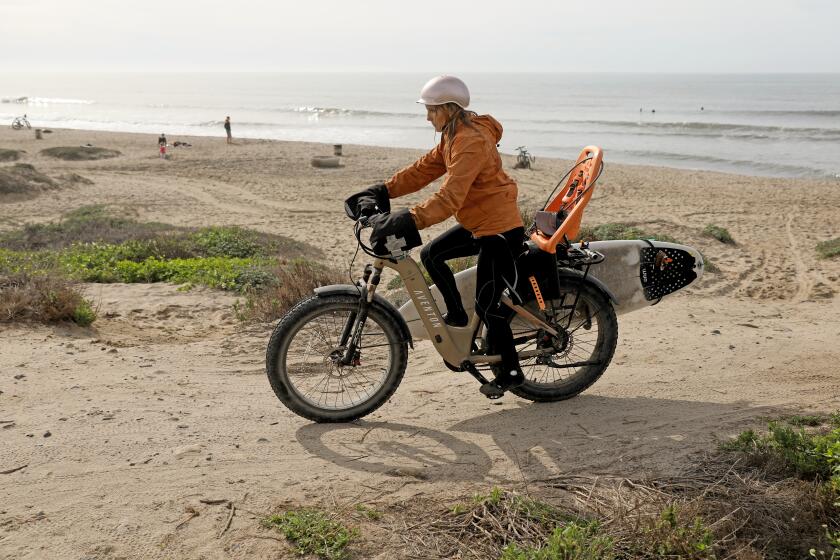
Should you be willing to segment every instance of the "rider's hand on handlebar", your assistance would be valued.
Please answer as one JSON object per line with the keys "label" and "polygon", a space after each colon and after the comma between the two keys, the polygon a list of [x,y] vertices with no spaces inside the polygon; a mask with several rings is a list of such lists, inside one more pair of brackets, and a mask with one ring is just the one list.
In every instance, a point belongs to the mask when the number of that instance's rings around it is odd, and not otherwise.
{"label": "rider's hand on handlebar", "polygon": [[374,250],[377,254],[387,254],[395,248],[388,245],[390,237],[399,249],[404,251],[421,245],[422,241],[413,216],[408,209],[401,209],[389,214],[379,214],[370,218],[368,223],[372,228],[370,240]]}
{"label": "rider's hand on handlebar", "polygon": [[375,199],[372,197],[365,196],[360,198],[357,203],[357,213],[362,218],[367,218],[376,214],[380,213],[380,210]]}
{"label": "rider's hand on handlebar", "polygon": [[390,211],[390,197],[386,186],[382,183],[378,183],[368,188],[353,195],[345,200],[345,211],[350,219],[357,220],[364,216],[369,216],[379,213],[386,213]]}

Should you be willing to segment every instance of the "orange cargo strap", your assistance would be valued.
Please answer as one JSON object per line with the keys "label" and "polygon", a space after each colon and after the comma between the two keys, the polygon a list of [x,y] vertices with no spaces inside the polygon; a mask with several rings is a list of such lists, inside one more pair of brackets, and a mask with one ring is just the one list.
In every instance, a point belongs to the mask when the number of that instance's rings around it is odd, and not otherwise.
{"label": "orange cargo strap", "polygon": [[538,284],[536,279],[533,275],[528,278],[530,282],[535,295],[535,297],[541,311],[544,311],[546,308],[545,303]]}

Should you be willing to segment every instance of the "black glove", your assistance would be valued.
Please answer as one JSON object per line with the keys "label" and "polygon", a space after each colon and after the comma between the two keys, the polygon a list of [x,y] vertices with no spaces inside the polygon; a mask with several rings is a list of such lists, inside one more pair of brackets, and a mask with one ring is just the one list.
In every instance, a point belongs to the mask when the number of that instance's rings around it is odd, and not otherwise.
{"label": "black glove", "polygon": [[370,239],[374,254],[385,256],[389,255],[396,256],[402,252],[421,245],[422,241],[413,217],[408,209],[402,209],[390,214],[379,214],[372,217],[369,222],[372,227]]}
{"label": "black glove", "polygon": [[357,220],[363,216],[368,217],[377,213],[386,213],[390,211],[390,197],[386,186],[382,183],[378,183],[354,195],[345,200],[345,211],[350,219]]}

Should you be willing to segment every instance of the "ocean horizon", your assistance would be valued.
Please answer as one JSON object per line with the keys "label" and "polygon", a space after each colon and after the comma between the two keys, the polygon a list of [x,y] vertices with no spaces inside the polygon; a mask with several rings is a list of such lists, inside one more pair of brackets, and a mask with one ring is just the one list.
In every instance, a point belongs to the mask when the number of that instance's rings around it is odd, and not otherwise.
{"label": "ocean horizon", "polygon": [[[581,147],[591,144],[602,146],[607,161],[778,177],[840,178],[840,74],[700,74],[460,73],[471,89],[471,110],[492,115],[505,127],[499,150],[512,154],[521,145],[538,157],[575,158]],[[426,121],[423,106],[415,103],[419,90],[431,74],[407,73],[246,73],[8,73],[0,83],[0,122],[10,123],[14,117],[26,113],[33,127],[167,134],[172,141],[179,135],[224,135],[222,122],[230,114],[235,137],[430,149],[439,138]]]}

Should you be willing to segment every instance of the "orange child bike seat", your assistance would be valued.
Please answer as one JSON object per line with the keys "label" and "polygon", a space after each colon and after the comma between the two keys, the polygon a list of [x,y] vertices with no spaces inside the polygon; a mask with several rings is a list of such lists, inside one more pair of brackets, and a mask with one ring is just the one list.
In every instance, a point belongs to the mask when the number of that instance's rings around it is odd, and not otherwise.
{"label": "orange child bike seat", "polygon": [[565,239],[573,239],[579,232],[584,209],[590,200],[594,191],[594,186],[602,167],[602,152],[600,148],[595,146],[586,146],[581,152],[565,185],[547,205],[543,211],[564,214],[565,218],[556,230],[544,232],[538,229],[531,234],[531,240],[542,250],[552,254],[556,252],[556,246]]}

